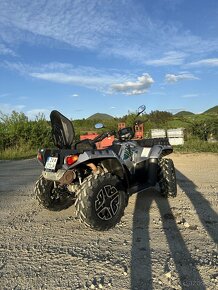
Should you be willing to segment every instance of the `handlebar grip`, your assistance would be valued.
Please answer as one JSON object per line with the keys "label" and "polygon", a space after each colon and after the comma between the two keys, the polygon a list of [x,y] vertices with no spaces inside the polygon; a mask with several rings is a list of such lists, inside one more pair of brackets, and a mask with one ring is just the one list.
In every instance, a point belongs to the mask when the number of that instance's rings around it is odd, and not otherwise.
{"label": "handlebar grip", "polygon": [[104,139],[110,135],[114,135],[116,133],[113,131],[108,131],[110,132],[105,132],[101,134],[95,138],[93,140],[94,143],[100,142]]}
{"label": "handlebar grip", "polygon": [[96,143],[101,141],[106,137],[108,136],[104,134],[106,133],[103,133],[99,135],[93,139],[93,142]]}

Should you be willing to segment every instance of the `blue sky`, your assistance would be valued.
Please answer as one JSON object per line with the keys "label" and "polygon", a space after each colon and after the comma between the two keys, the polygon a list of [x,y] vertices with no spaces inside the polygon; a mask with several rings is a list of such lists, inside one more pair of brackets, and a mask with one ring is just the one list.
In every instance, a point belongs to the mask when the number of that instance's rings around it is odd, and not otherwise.
{"label": "blue sky", "polygon": [[166,110],[174,113],[182,110],[186,110],[198,113],[218,104],[218,0],[212,0],[39,0],[35,1],[19,0],[0,0],[0,112],[9,113],[13,110],[24,112],[29,118],[33,118],[39,111],[48,116],[51,110],[56,109],[72,119],[85,118],[97,112],[106,113],[116,116],[121,116],[130,111],[135,111],[139,105],[145,104],[148,112],[152,110]]}

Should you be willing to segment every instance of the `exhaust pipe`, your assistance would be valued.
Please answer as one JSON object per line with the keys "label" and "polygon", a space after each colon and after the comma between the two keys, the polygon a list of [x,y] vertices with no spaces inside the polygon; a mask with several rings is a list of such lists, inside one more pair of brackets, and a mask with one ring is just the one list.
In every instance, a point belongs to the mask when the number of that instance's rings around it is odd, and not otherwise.
{"label": "exhaust pipe", "polygon": [[57,182],[58,182],[62,185],[67,184],[73,183],[72,182],[76,177],[76,173],[72,170],[67,170],[69,171],[63,170],[59,170],[56,172],[51,172],[43,171],[42,174],[45,179]]}

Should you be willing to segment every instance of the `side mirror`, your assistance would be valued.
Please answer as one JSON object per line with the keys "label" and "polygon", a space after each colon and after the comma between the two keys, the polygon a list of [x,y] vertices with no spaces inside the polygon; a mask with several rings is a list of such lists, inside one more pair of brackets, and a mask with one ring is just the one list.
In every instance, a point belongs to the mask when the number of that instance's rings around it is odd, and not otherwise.
{"label": "side mirror", "polygon": [[138,115],[139,115],[145,111],[146,107],[145,105],[141,105],[138,109]]}
{"label": "side mirror", "polygon": [[104,128],[104,125],[101,123],[97,123],[96,125],[95,123],[95,128],[98,129]]}

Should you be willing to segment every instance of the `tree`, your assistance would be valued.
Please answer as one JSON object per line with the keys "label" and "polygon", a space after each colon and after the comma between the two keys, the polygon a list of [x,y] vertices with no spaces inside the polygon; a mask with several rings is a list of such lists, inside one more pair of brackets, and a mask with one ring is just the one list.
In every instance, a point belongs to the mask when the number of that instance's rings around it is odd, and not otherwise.
{"label": "tree", "polygon": [[150,111],[152,112],[148,115],[149,121],[150,121],[154,123],[156,124],[154,125],[162,125],[166,123],[173,118],[173,117],[172,113],[170,113],[165,111],[161,111],[155,110],[157,111]]}
{"label": "tree", "polygon": [[196,136],[197,137],[201,140],[207,141],[209,136],[211,135],[216,139],[218,139],[218,120],[216,119],[212,120],[206,120],[194,123],[190,126],[192,135]]}

